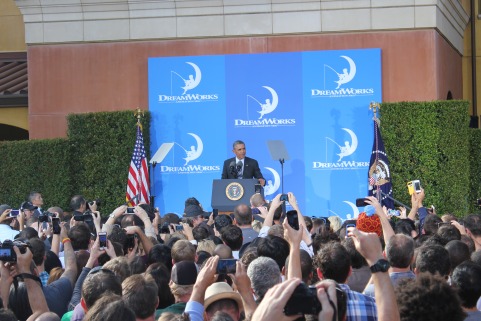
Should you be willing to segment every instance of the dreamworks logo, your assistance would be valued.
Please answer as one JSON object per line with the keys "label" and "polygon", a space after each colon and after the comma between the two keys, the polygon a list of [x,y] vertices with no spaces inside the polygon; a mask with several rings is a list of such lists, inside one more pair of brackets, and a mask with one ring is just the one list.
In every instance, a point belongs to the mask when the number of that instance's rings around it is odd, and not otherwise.
{"label": "dreamworks logo", "polygon": [[[352,155],[356,150],[358,146],[358,140],[356,135],[351,129],[345,128],[341,128],[349,135],[350,141],[346,140],[343,145],[337,143],[336,141],[329,137],[325,137],[326,162],[314,161],[313,164],[313,170],[352,170],[365,169],[369,167],[369,162],[361,162],[354,160],[343,160],[343,158]],[[333,157],[335,155],[328,155],[329,146],[331,148],[333,144],[339,148],[339,153],[336,153],[337,158],[336,162],[329,162]]]}
{"label": "dreamworks logo", "polygon": [[[295,119],[286,119],[268,118],[264,118],[264,116],[270,114],[278,107],[279,101],[278,95],[276,91],[272,88],[268,86],[261,86],[268,91],[270,95],[269,98],[258,99],[251,95],[246,95],[246,119],[234,119],[234,127],[266,127],[289,126],[295,126]],[[249,110],[255,108],[259,115],[259,119],[251,120],[249,117]],[[264,103],[263,103],[259,100],[264,100]]]}
{"label": "dreamworks logo", "polygon": [[349,66],[349,69],[344,67],[341,72],[336,71],[334,68],[324,63],[323,78],[323,89],[311,89],[311,97],[315,98],[322,97],[335,97],[358,96],[369,96],[374,94],[374,88],[356,88],[344,86],[350,82],[355,78],[357,69],[355,62],[349,56],[339,56],[346,60]]}
{"label": "dreamworks logo", "polygon": [[269,176],[271,175],[265,177],[266,181],[266,183],[264,187],[264,194],[265,196],[269,196],[275,194],[279,188],[281,183],[280,176],[277,171],[276,172],[273,168],[267,167],[263,167],[267,170],[272,174],[272,180]]}
{"label": "dreamworks logo", "polygon": [[[346,213],[343,218],[348,219],[346,220],[357,219],[358,217],[360,212],[358,207],[353,203],[349,201],[344,201],[342,202],[350,206],[352,213]],[[336,216],[342,218],[340,215],[332,210],[329,209],[329,213],[330,212]]]}
{"label": "dreamworks logo", "polygon": [[[161,173],[168,174],[170,173],[183,174],[204,173],[220,172],[220,165],[212,165],[190,164],[189,163],[198,159],[202,154],[204,145],[200,137],[193,133],[187,133],[194,138],[196,145],[191,145],[189,149],[185,148],[176,142],[163,143],[153,158],[156,159],[160,159],[160,169]],[[167,161],[165,158],[169,153],[171,157]],[[183,158],[183,162],[178,161],[179,158]],[[171,166],[167,165],[167,163],[173,164]]]}
{"label": "dreamworks logo", "polygon": [[187,76],[183,76],[177,72],[173,70],[170,71],[170,95],[160,94],[158,97],[159,103],[183,103],[198,102],[217,101],[219,94],[207,94],[191,93],[189,92],[197,87],[200,83],[202,79],[202,73],[199,67],[195,64],[191,62],[185,62],[192,67],[195,74],[190,74]]}

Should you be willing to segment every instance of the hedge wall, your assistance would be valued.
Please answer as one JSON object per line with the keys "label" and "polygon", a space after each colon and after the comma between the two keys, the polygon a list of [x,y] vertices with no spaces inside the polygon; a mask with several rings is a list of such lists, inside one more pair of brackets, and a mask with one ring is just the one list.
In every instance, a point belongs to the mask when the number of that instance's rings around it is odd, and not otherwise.
{"label": "hedge wall", "polygon": [[469,172],[470,178],[470,193],[469,204],[471,209],[470,212],[479,212],[479,207],[475,205],[476,203],[475,199],[481,198],[481,129],[468,129],[469,136],[470,160],[470,168]]}
{"label": "hedge wall", "polygon": [[475,178],[470,174],[470,158],[468,102],[464,101],[435,101],[431,102],[417,102],[383,103],[381,109],[381,130],[390,164],[392,176],[394,197],[406,204],[410,204],[410,197],[407,191],[406,182],[419,178],[426,193],[425,206],[435,205],[438,213],[450,212],[462,216],[472,210],[472,197],[470,190],[470,178],[479,180],[479,175]]}
{"label": "hedge wall", "polygon": [[[128,170],[136,138],[136,119],[132,111],[124,111],[120,112],[106,112],[68,115],[68,136],[71,150],[70,161],[71,176],[73,183],[72,195],[77,194],[83,195],[90,200],[100,198],[103,202],[100,210],[102,215],[107,215],[117,206],[125,202],[125,198]],[[146,113],[142,119],[144,143],[149,160],[150,158],[150,126],[150,113]]]}
{"label": "hedge wall", "polygon": [[42,193],[44,198],[44,209],[57,204],[63,208],[68,208],[69,200],[72,191],[71,178],[69,174],[69,144],[67,139],[54,139],[50,140],[23,141],[5,142],[0,143],[0,155],[1,159],[0,174],[0,204],[9,204],[14,208],[18,208],[22,202],[26,200],[28,195],[32,191],[38,191]]}
{"label": "hedge wall", "polygon": [[[128,171],[136,137],[136,119],[133,111],[124,111],[120,112],[108,112],[68,115],[68,139],[20,141],[0,143],[0,204],[5,203],[17,208],[33,190],[41,192],[44,198],[44,208],[57,205],[70,212],[69,201],[74,194],[82,194],[88,199],[100,198],[104,203],[101,208],[102,215],[107,215],[118,205],[124,203]],[[147,111],[142,119],[144,140],[148,156],[150,152],[150,115]]]}

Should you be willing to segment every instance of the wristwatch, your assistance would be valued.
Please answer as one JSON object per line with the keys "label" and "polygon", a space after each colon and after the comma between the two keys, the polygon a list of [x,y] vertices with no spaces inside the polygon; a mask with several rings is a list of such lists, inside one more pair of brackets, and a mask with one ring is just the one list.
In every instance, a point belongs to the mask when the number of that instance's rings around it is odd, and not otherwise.
{"label": "wristwatch", "polygon": [[370,267],[370,269],[372,273],[381,272],[387,272],[390,266],[389,262],[387,260],[383,259],[379,259],[375,264]]}

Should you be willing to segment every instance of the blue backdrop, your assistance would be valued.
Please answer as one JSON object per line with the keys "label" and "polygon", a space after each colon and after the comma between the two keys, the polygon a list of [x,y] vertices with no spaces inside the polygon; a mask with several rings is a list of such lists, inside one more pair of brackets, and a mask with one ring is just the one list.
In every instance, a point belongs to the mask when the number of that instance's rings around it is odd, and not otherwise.
{"label": "blue backdrop", "polygon": [[381,49],[353,50],[187,57],[149,58],[148,64],[149,86],[149,108],[152,114],[151,135],[151,155],[159,161],[151,171],[153,179],[152,192],[155,196],[155,204],[164,213],[171,212],[182,213],[185,199],[194,196],[200,200],[206,210],[210,210],[212,180],[221,177],[223,161],[232,156],[232,142],[239,139],[245,141],[248,156],[257,159],[267,183],[265,194],[268,201],[281,191],[281,167],[279,161],[271,158],[267,145],[269,140],[282,140],[290,156],[284,167],[284,191],[294,191],[304,215],[321,216],[339,215],[342,219],[357,216],[359,210],[355,205],[355,199],[367,195],[367,174],[373,138],[372,115],[368,108],[371,101],[380,102],[382,98],[381,83]]}

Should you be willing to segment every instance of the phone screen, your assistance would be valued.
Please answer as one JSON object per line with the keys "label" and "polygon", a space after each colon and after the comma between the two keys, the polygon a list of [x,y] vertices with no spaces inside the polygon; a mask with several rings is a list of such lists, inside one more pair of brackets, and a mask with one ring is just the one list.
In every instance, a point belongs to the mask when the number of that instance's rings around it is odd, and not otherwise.
{"label": "phone screen", "polygon": [[287,212],[286,215],[288,222],[289,225],[293,228],[297,230],[299,230],[299,224],[297,211],[293,210]]}
{"label": "phone screen", "polygon": [[52,217],[52,222],[53,234],[60,234],[60,219],[55,217]]}
{"label": "phone screen", "polygon": [[128,207],[126,210],[125,214],[135,214],[135,208],[133,207]]}
{"label": "phone screen", "polygon": [[176,231],[180,231],[183,230],[183,225],[175,225],[175,229]]}
{"label": "phone screen", "polygon": [[107,233],[105,232],[100,232],[98,233],[99,241],[99,247],[101,250],[106,248],[107,246]]}
{"label": "phone screen", "polygon": [[357,199],[356,200],[356,205],[357,207],[361,207],[369,205],[366,201],[366,199],[364,198],[359,198]]}
{"label": "phone screen", "polygon": [[218,215],[218,209],[213,209],[213,218],[215,219]]}
{"label": "phone screen", "polygon": [[218,261],[217,270],[216,274],[227,274],[232,273],[232,274],[236,273],[236,264],[237,260],[235,259],[222,259]]}
{"label": "phone screen", "polygon": [[417,193],[421,192],[421,187],[420,182],[421,181],[417,180],[413,182],[414,184],[414,189],[416,192]]}

